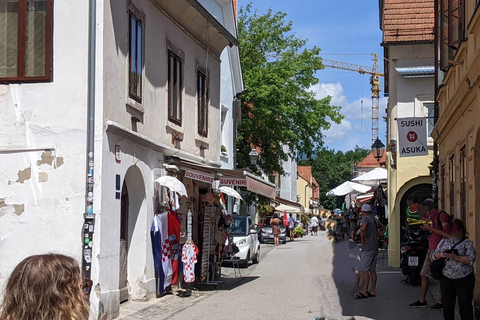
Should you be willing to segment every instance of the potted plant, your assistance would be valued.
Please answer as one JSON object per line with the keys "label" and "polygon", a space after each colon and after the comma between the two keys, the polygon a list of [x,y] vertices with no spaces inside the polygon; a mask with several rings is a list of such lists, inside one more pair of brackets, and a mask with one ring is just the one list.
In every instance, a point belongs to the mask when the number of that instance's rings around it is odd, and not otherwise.
{"label": "potted plant", "polygon": [[303,237],[303,236],[305,233],[305,229],[301,228],[303,227],[297,226],[294,229],[294,236],[297,237]]}
{"label": "potted plant", "polygon": [[221,145],[221,155],[226,157],[227,156],[228,156],[226,147],[223,145]]}

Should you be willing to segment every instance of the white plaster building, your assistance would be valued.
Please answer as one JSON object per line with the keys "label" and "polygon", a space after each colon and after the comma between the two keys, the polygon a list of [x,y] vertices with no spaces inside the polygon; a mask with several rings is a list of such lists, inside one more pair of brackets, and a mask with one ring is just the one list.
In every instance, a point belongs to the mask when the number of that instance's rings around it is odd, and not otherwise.
{"label": "white plaster building", "polygon": [[[155,295],[155,281],[150,232],[156,201],[154,179],[166,173],[164,166],[168,157],[175,156],[214,168],[231,167],[233,160],[220,160],[220,140],[234,154],[234,138],[230,134],[233,116],[232,106],[235,94],[241,91],[242,84],[237,51],[224,48],[237,44],[232,1],[162,0],[136,0],[94,1],[94,21],[89,15],[89,1],[62,0],[58,1],[36,1],[37,5],[28,10],[21,6],[16,11],[9,7],[10,2],[0,1],[0,123],[3,130],[0,136],[0,160],[3,165],[0,175],[0,247],[3,258],[0,264],[0,289],[15,265],[28,255],[55,252],[74,256],[91,275],[94,287],[91,294],[91,318],[112,318],[118,315],[120,302],[126,299],[148,299]],[[25,43],[16,43],[11,35],[21,15],[35,19],[36,33],[29,36]],[[228,117],[223,126],[219,125],[224,106]],[[96,37],[88,36],[89,25],[93,21]],[[87,128],[93,117],[95,121],[89,136]],[[203,185],[198,182],[194,194]]]}

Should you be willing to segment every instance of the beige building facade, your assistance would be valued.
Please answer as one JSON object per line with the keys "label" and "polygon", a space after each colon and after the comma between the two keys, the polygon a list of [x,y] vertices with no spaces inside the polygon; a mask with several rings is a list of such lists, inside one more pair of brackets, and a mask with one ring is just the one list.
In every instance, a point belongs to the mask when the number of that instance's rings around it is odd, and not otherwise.
{"label": "beige building facade", "polygon": [[[464,222],[470,237],[478,251],[480,247],[478,232],[480,225],[480,220],[477,213],[480,208],[480,136],[480,60],[480,14],[478,1],[468,0],[437,7],[437,16],[441,17],[437,21],[438,64],[437,69],[438,77],[436,97],[438,102],[438,120],[433,130],[432,135],[438,145],[438,192],[439,206],[452,213]],[[477,317],[480,310],[480,291],[477,284],[474,301]],[[475,264],[476,274],[478,273],[479,259]]]}

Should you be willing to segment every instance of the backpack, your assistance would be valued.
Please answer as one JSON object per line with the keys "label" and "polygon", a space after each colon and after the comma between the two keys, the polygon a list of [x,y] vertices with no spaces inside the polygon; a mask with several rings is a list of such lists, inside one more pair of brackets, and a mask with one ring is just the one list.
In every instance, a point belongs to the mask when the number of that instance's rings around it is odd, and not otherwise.
{"label": "backpack", "polygon": [[452,226],[452,222],[454,218],[455,217],[451,214],[450,214],[443,210],[440,210],[438,215],[437,216],[437,223],[441,231],[442,229],[443,231],[443,226],[440,219],[440,215],[443,213],[445,213],[448,218],[448,223],[451,227]]}

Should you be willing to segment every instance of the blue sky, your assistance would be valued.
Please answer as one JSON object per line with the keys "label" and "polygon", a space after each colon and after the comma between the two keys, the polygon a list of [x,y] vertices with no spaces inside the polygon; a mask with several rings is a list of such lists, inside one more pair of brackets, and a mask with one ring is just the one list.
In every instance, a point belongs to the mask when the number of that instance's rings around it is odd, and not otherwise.
{"label": "blue sky", "polygon": [[[371,53],[378,53],[380,72],[383,72],[383,49],[380,45],[382,38],[382,34],[379,28],[379,21],[378,0],[262,0],[239,0],[239,6],[244,6],[251,2],[254,9],[258,9],[259,14],[263,14],[270,8],[275,12],[281,11],[287,14],[286,21],[293,21],[293,31],[297,36],[308,39],[307,47],[319,46],[323,58],[333,60],[373,67]],[[325,146],[331,149],[346,151],[354,149],[356,145],[370,149],[371,143],[371,109],[372,105],[369,75],[364,75],[351,71],[346,71],[328,67],[317,73],[319,84],[313,88],[320,98],[328,95],[332,96],[332,105],[342,106],[342,113],[345,117],[341,124],[333,124],[331,129],[325,132]],[[380,97],[379,137],[385,145],[385,123],[382,118],[385,116],[386,100],[381,91]],[[381,83],[382,91],[384,83],[382,76]]]}

